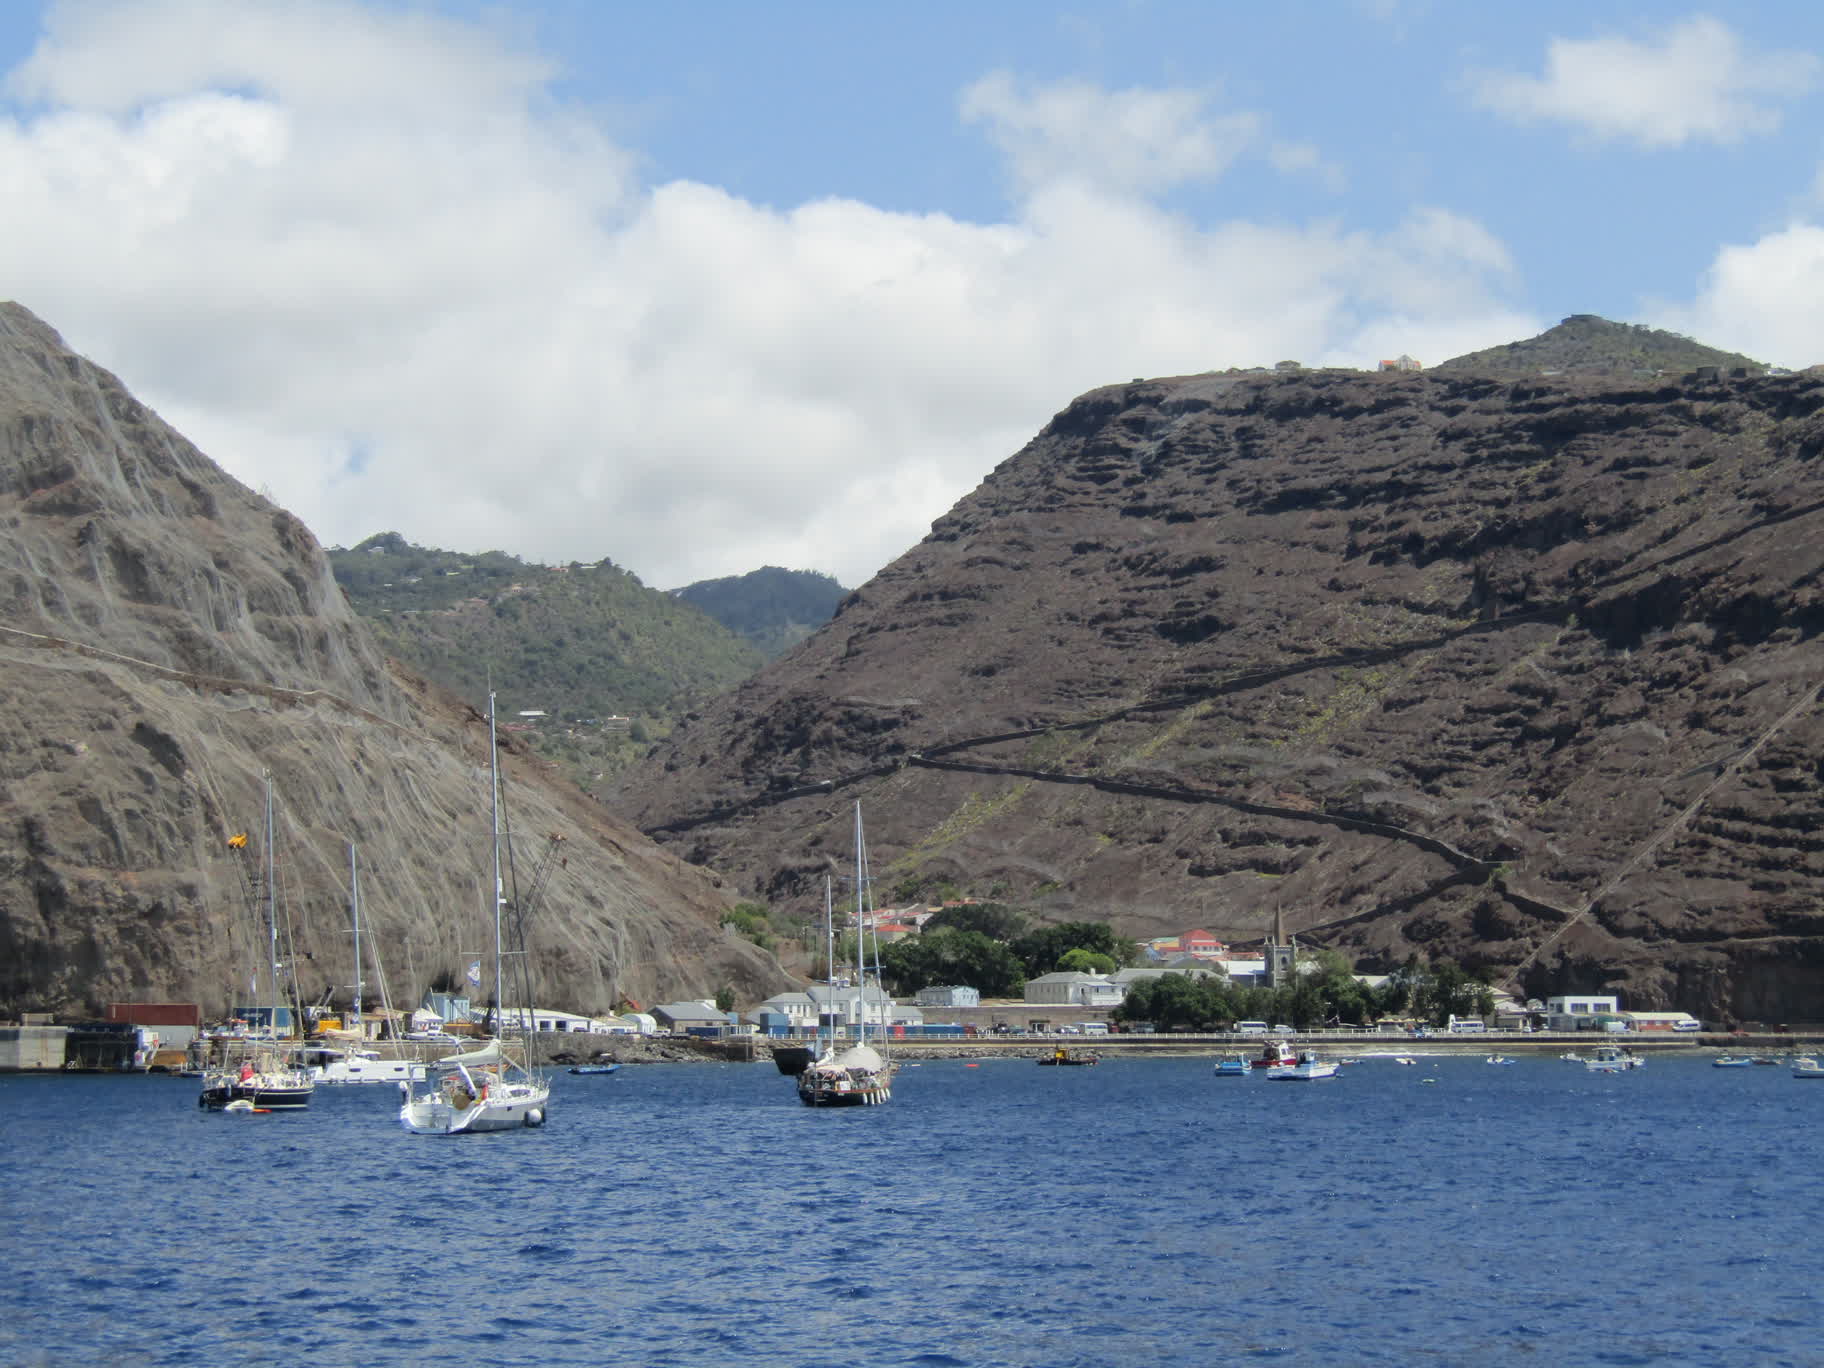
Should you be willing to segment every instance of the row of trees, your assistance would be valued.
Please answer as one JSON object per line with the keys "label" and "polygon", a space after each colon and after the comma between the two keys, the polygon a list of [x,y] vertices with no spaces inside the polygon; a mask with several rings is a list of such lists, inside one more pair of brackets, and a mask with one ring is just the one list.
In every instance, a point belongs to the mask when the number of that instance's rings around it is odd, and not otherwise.
{"label": "row of trees", "polygon": [[946,908],[931,917],[920,935],[884,946],[881,955],[882,977],[890,991],[905,996],[928,986],[959,985],[972,987],[989,997],[1018,997],[1029,979],[1056,970],[1108,973],[1136,959],[1136,946],[1118,936],[1109,924],[1098,922],[1069,923],[1027,931],[1024,915],[1002,904],[984,903]]}
{"label": "row of trees", "polygon": [[1221,976],[1200,977],[1173,973],[1134,983],[1113,1015],[1118,1022],[1149,1022],[1161,1030],[1205,1031],[1225,1028],[1238,1020],[1265,1020],[1304,1029],[1343,1025],[1370,1025],[1383,1016],[1408,1016],[1442,1026],[1452,1016],[1485,1016],[1494,1008],[1491,986],[1451,961],[1425,962],[1414,957],[1375,988],[1359,983],[1343,955],[1322,950],[1304,961],[1291,983],[1277,988],[1241,988]]}

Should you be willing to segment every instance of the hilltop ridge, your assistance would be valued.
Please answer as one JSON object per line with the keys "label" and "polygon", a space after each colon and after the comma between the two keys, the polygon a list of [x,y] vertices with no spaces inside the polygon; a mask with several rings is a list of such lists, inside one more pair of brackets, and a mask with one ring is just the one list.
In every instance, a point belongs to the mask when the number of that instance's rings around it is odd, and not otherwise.
{"label": "hilltop ridge", "polygon": [[1718,367],[1726,373],[1739,368],[1762,372],[1768,367],[1745,356],[1706,346],[1682,335],[1637,324],[1616,323],[1591,314],[1576,314],[1534,337],[1451,358],[1430,368],[1435,371],[1461,371],[1505,376],[1567,374],[1618,376],[1681,374],[1703,367]]}

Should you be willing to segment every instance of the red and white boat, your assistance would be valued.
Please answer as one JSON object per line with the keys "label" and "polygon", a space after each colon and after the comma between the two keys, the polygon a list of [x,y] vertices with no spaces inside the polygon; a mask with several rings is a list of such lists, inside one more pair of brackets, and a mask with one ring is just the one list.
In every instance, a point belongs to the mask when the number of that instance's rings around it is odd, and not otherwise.
{"label": "red and white boat", "polygon": [[1251,1061],[1253,1068],[1260,1069],[1295,1065],[1299,1062],[1297,1053],[1289,1042],[1284,1040],[1277,1040],[1266,1043],[1260,1055]]}

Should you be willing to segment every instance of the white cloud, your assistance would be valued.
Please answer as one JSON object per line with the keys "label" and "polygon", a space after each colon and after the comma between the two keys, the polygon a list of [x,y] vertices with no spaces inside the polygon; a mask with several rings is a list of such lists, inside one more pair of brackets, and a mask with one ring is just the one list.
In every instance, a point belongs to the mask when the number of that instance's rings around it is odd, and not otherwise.
{"label": "white cloud", "polygon": [[1708,16],[1693,16],[1646,40],[1612,37],[1550,40],[1542,77],[1488,71],[1471,75],[1472,94],[1479,105],[1520,122],[1555,121],[1577,126],[1598,138],[1632,141],[1653,149],[1698,142],[1732,143],[1777,129],[1782,118],[1775,102],[1805,94],[1817,82],[1819,59],[1805,52],[1750,52],[1728,26]]}
{"label": "white cloud", "polygon": [[1824,228],[1814,223],[1795,223],[1747,244],[1726,246],[1719,251],[1693,301],[1687,306],[1660,305],[1650,310],[1650,323],[1759,360],[1795,368],[1824,362],[1824,344],[1817,327],[1818,301],[1824,298]]}
{"label": "white cloud", "polygon": [[1187,179],[1215,177],[1261,135],[1253,116],[1208,114],[1203,96],[982,82],[966,98],[1018,170],[1023,197],[1009,222],[979,224],[831,199],[777,211],[695,182],[640,185],[632,154],[550,98],[546,64],[489,31],[417,13],[324,0],[92,0],[54,13],[48,38],[10,84],[32,108],[0,124],[0,282],[249,485],[266,488],[332,544],[387,530],[455,550],[501,549],[542,561],[609,557],[662,588],[769,564],[826,569],[855,585],[918,540],[936,518],[1080,391],[1112,380],[1300,358],[1370,365],[1382,351],[1437,357],[1525,334],[1499,302],[1511,269],[1502,246],[1472,221],[1433,209],[1384,234],[1234,220],[1203,225],[1163,211],[1148,195]]}
{"label": "white cloud", "polygon": [[1111,190],[1157,192],[1187,182],[1218,179],[1261,132],[1261,119],[1251,113],[1206,116],[1207,94],[1186,90],[1131,90],[1111,92],[1076,81],[1023,86],[1005,71],[985,76],[966,91],[960,104],[965,121],[987,123],[992,140],[1004,151],[1020,189],[1027,190],[1068,179]]}

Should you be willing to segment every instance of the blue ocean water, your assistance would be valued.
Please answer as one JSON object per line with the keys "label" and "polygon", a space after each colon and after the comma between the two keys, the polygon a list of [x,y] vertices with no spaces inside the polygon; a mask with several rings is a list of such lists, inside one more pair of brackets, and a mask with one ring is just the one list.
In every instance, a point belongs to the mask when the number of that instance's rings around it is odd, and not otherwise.
{"label": "blue ocean water", "polygon": [[600,1365],[777,1368],[1289,1364],[1812,1365],[1824,1363],[1819,1127],[1824,1088],[1772,1068],[1729,1070],[1663,1056],[1628,1074],[1597,1075],[1551,1057],[1491,1068],[1478,1056],[1440,1056],[1406,1067],[1372,1057],[1314,1085],[1214,1078],[1208,1058],[1107,1059],[1096,1069],[1039,1068],[1030,1061],[931,1061],[901,1072],[889,1107],[812,1112],[771,1065],[633,1065],[605,1077],[556,1076],[551,1124],[542,1130],[446,1139],[411,1137],[397,1126],[392,1088],[323,1088],[307,1113],[241,1116],[199,1112],[194,1079],[0,1076],[0,1362],[9,1365]]}

